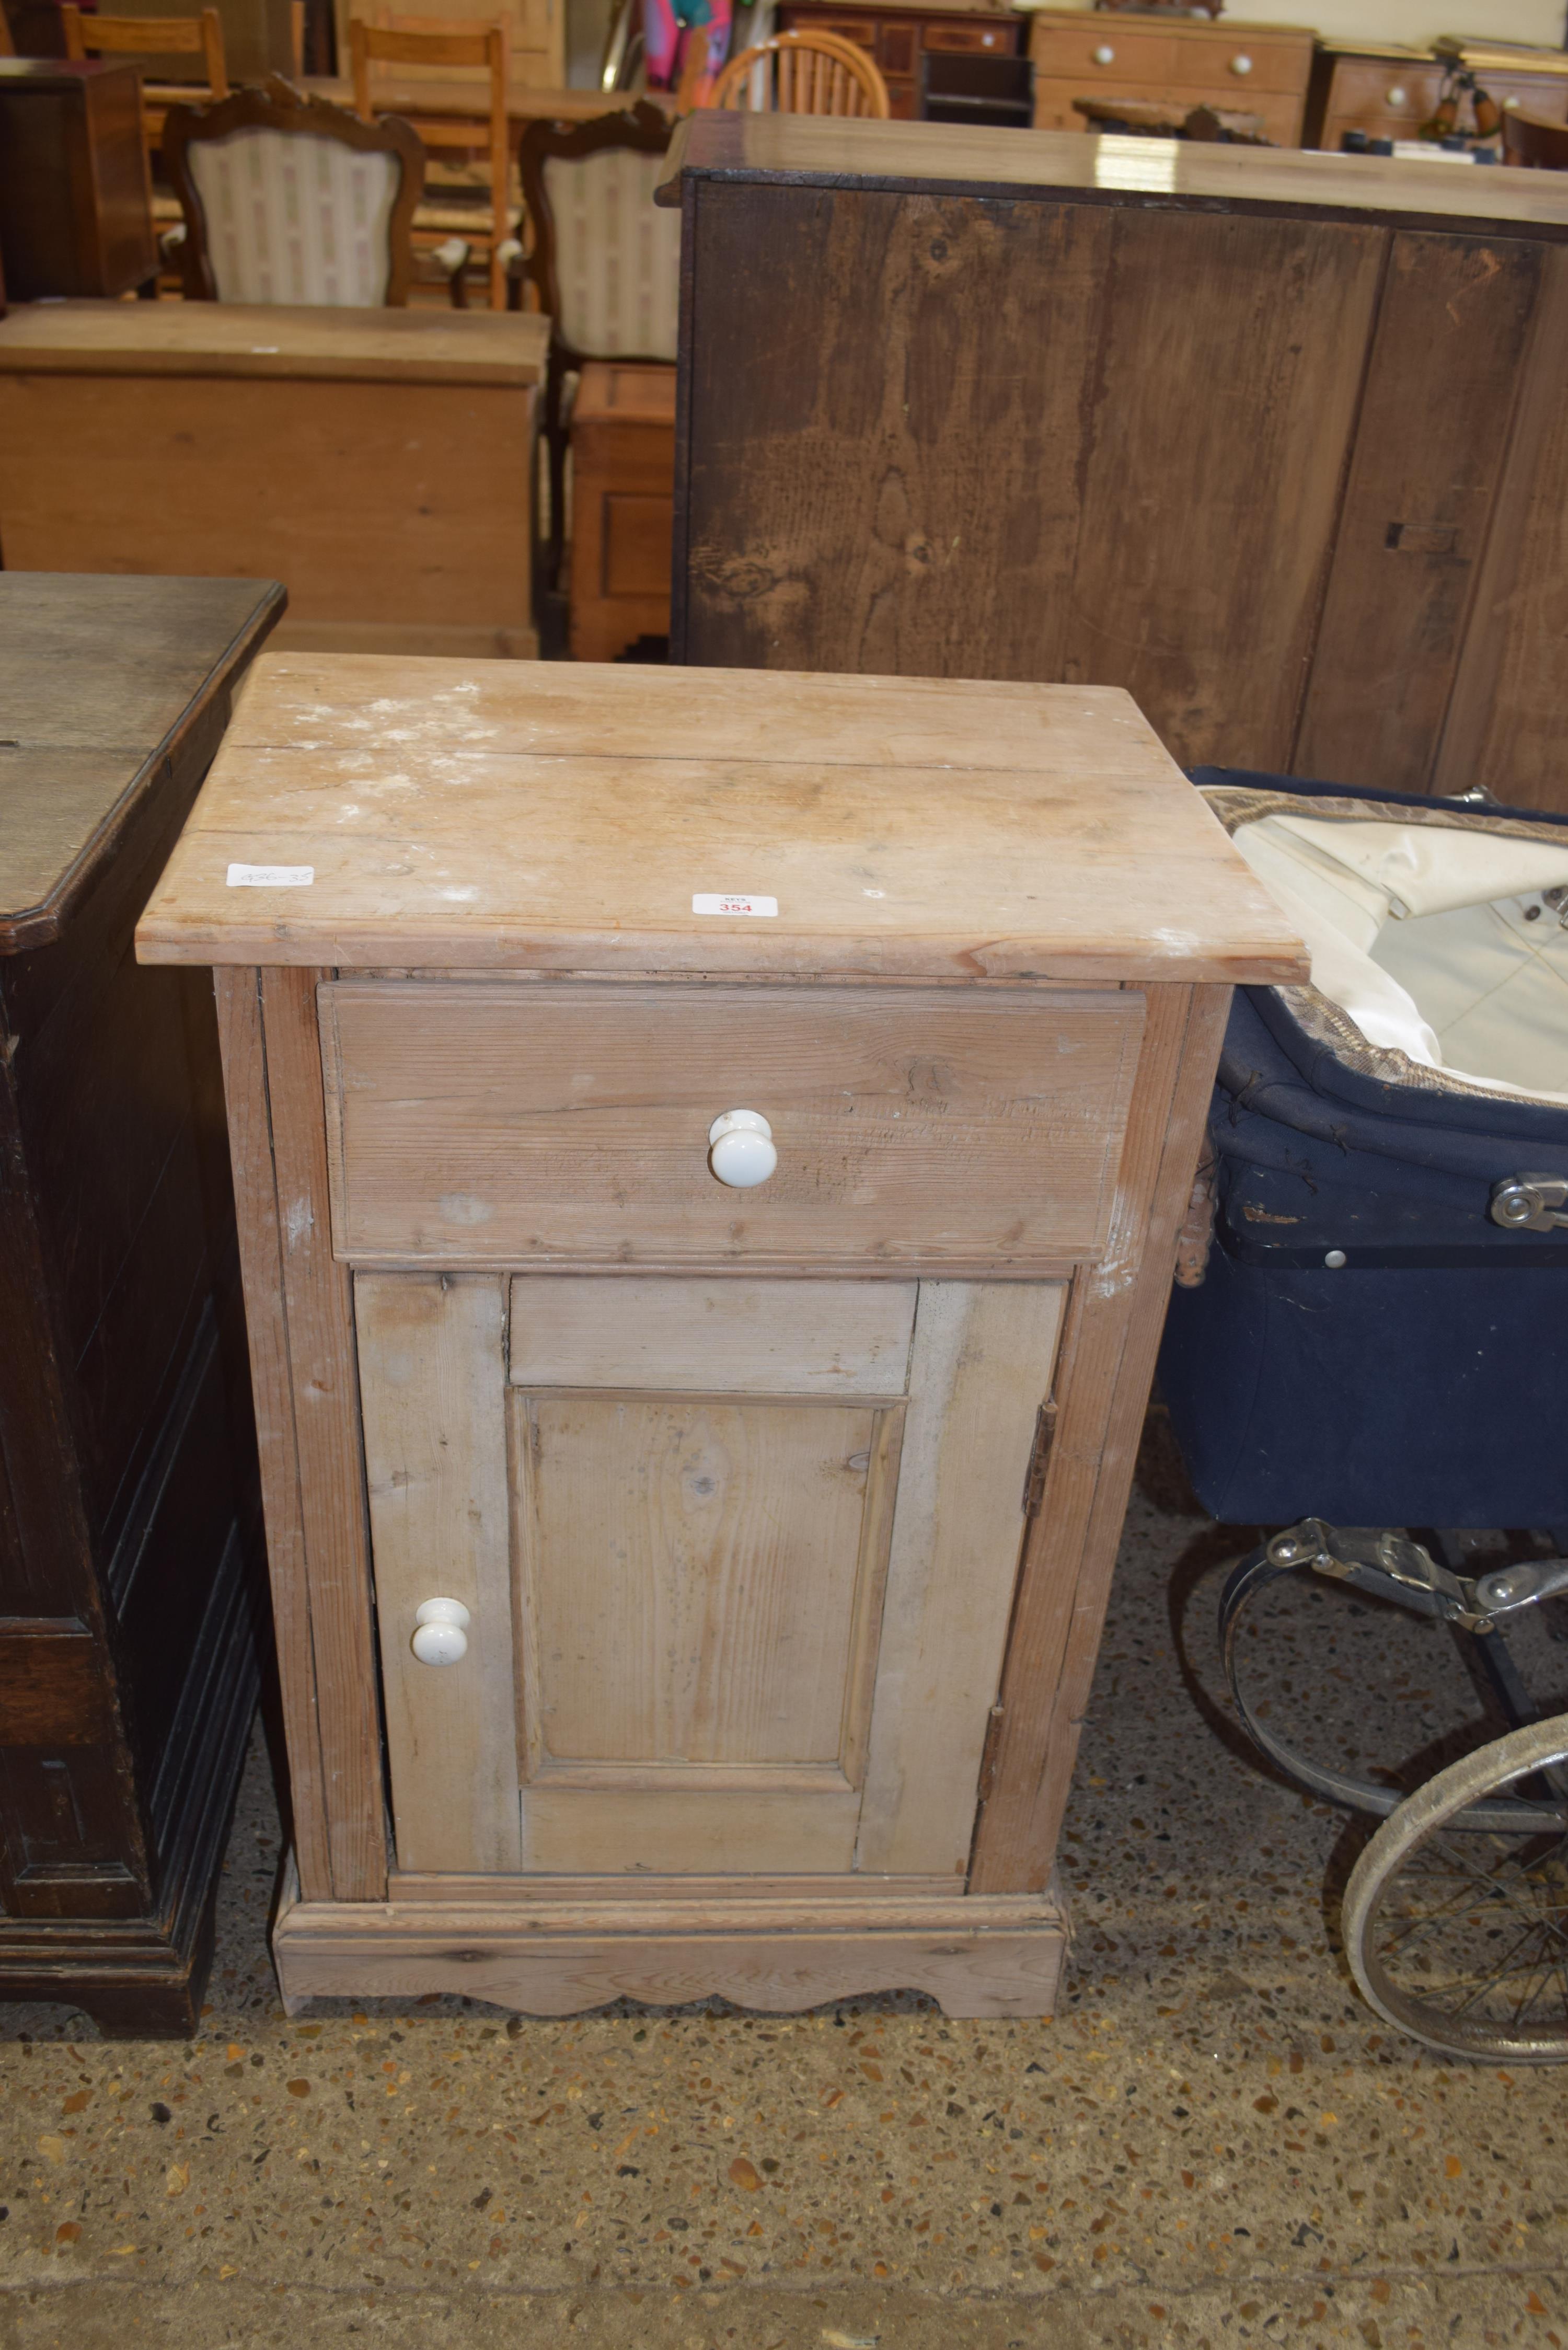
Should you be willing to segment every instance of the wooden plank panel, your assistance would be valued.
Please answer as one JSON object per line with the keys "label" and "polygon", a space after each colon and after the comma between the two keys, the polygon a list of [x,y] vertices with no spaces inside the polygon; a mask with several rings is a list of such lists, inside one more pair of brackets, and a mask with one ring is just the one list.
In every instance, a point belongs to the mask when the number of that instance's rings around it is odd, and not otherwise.
{"label": "wooden plank panel", "polygon": [[1023,1521],[1023,1489],[1039,1407],[1049,1392],[1064,1292],[1059,1285],[922,1282],[917,1315],[903,1470],[893,1533],[857,1866],[860,1871],[963,1875],[968,1863],[982,1748],[1000,1679]]}
{"label": "wooden plank panel", "polygon": [[1282,771],[1287,763],[1332,545],[1386,235],[1375,226],[1250,217],[1175,217],[1158,211],[1118,212],[1106,281],[1097,372],[1087,422],[1071,624],[1054,675],[1126,687],[1177,758]]}
{"label": "wooden plank panel", "polygon": [[[715,1787],[746,1785],[746,1765],[818,1764],[837,1772],[856,1661],[857,1600],[868,1496],[887,1489],[870,1471],[887,1416],[867,1406],[573,1396],[517,1398],[514,1451],[520,1475],[518,1564],[525,1646],[533,1656],[526,1743],[532,1776],[564,1762],[620,1765],[620,1783],[639,1784],[638,1765],[685,1764]],[[873,1575],[886,1554],[887,1507],[868,1537]],[[743,1798],[714,1793],[714,1802],[737,1806]]]}
{"label": "wooden plank panel", "polygon": [[1079,1278],[1058,1377],[1061,1402],[1042,1503],[1025,1550],[1002,1682],[992,1784],[978,1824],[970,1883],[974,1892],[1002,1893],[1042,1888],[1049,1877],[1084,1713],[1170,1284],[1177,1233],[1189,1200],[1229,1009],[1228,989],[1154,991],[1137,1103],[1119,1180],[1115,1239],[1106,1262]]}
{"label": "wooden plank panel", "polygon": [[521,1802],[524,1869],[531,1873],[604,1873],[638,1876],[711,1874],[741,1878],[748,1874],[848,1872],[852,1866],[861,1794],[855,1789],[773,1789],[742,1794],[691,1789],[628,1788],[596,1791],[553,1785],[547,1779],[524,1787]]}
{"label": "wooden plank panel", "polygon": [[1568,375],[1568,251],[1558,245],[1542,255],[1540,291],[1503,483],[1496,499],[1492,527],[1431,791],[1453,795],[1482,784],[1502,803],[1568,813],[1568,776],[1562,752],[1568,721],[1568,661],[1563,658],[1568,609],[1568,406],[1562,390]]}
{"label": "wooden plank panel", "polygon": [[[323,993],[323,1018],[331,1086],[336,1245],[357,1261],[512,1265],[551,1261],[626,1265],[754,1263],[896,1270],[946,1262],[1016,1271],[1095,1253],[1103,1243],[1142,1018],[1138,996],[817,992],[786,999],[753,991],[554,987],[546,1002],[527,989],[483,983],[342,983]],[[722,1109],[757,1107],[771,1120],[780,1167],[765,1185],[740,1193],[720,1185],[708,1166],[708,1127]]]}
{"label": "wooden plank panel", "polygon": [[282,1245],[258,971],[238,967],[214,972],[228,1126],[283,1718],[288,1759],[294,1853],[304,1899],[329,1901],[334,1894],[332,1843],[328,1825],[327,1769],[321,1737],[293,1389],[282,1273]]}
{"label": "wooden plank panel", "polygon": [[622,1996],[677,2004],[718,1993],[749,2009],[791,2012],[857,1993],[911,1988],[932,1993],[950,2017],[1033,2017],[1050,2014],[1068,1936],[1060,1905],[970,1900],[920,1905],[909,1915],[839,1923],[833,1917],[771,1916],[765,1904],[718,1912],[711,1933],[640,1902],[584,1914],[575,1927],[560,1927],[547,1911],[461,1911],[436,1903],[369,1911],[348,1905],[285,1905],[275,1931],[274,1954],[290,2012],[312,1996],[411,1996],[435,1988],[540,2014],[570,2014]]}
{"label": "wooden plank panel", "polygon": [[[749,1871],[744,1877],[691,1875],[660,1887],[660,1897],[672,1910],[676,1903],[701,1905],[704,1918],[727,1904],[767,1902],[799,1904],[803,1915],[806,1904],[829,1905],[836,1915],[848,1908],[881,1915],[892,1905],[939,1897],[950,1904],[968,1896],[955,1896],[950,1879],[932,1877],[869,1877],[860,1874],[767,1876]],[[651,1898],[638,1878],[576,1874],[507,1879],[487,1875],[412,1874],[393,1870],[389,1876],[388,1898],[390,1903],[437,1904],[449,1907],[506,1905],[514,1911],[534,1906],[539,1915],[560,1914],[560,1905],[599,1905]]]}
{"label": "wooden plank panel", "polygon": [[[515,1871],[520,1865],[504,1380],[503,1284],[497,1278],[359,1276],[355,1297],[384,1701],[398,1861],[405,1870]],[[459,1600],[471,1614],[468,1655],[453,1667],[421,1666],[410,1647],[418,1607],[435,1596]]]}
{"label": "wooden plank panel", "polygon": [[[359,621],[528,629],[534,387],[194,379],[166,375],[119,379],[107,398],[103,377],[0,373],[0,518],[7,566],[36,571],[237,575],[284,582],[292,621]],[[73,451],[68,469],[55,462],[62,444]]]}
{"label": "wooden plank panel", "polygon": [[857,1398],[898,1396],[905,1389],[917,1293],[914,1283],[645,1279],[631,1275],[601,1278],[523,1275],[511,1282],[508,1373],[514,1385]]}
{"label": "wooden plank panel", "polygon": [[961,195],[841,197],[830,190],[703,185],[697,190],[695,269],[704,293],[725,288],[724,323],[692,345],[685,637],[671,646],[676,660],[743,668],[1003,678],[1059,677],[1071,602],[1083,445],[1082,404],[1095,363],[1096,318],[1110,247],[1110,215],[1069,205],[993,203]]}
{"label": "wooden plank panel", "polygon": [[1427,791],[1500,478],[1544,249],[1532,244],[1406,232],[1394,236],[1345,504],[1292,773],[1403,791]]}
{"label": "wooden plank panel", "polygon": [[371,1622],[369,1562],[350,1277],[332,1258],[316,989],[321,972],[273,967],[261,973],[261,996],[288,1357],[310,1645],[333,1898],[378,1901],[384,1893],[387,1858],[379,1715]]}

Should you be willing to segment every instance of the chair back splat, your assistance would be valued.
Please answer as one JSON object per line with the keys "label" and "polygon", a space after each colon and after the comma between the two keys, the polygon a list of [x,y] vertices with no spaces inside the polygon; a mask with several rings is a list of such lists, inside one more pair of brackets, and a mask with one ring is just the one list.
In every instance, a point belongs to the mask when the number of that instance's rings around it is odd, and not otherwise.
{"label": "chair back splat", "polygon": [[187,299],[358,307],[407,304],[412,275],[411,220],[423,183],[424,151],[410,126],[389,116],[371,125],[318,99],[305,97],[275,75],[265,90],[244,89],[208,109],[171,107],[161,133],[164,161],[183,213],[182,274]]}
{"label": "chair back splat", "polygon": [[875,62],[857,46],[836,34],[814,30],[779,33],[731,59],[702,102],[711,108],[890,120],[891,107],[888,89]]}
{"label": "chair back splat", "polygon": [[643,100],[629,109],[574,125],[541,120],[528,125],[521,147],[523,195],[534,238],[524,267],[539,306],[554,322],[543,418],[550,466],[551,514],[543,585],[554,586],[560,568],[568,427],[564,398],[566,378],[591,359],[674,365],[679,316],[680,214],[652,202],[673,127],[660,108]]}
{"label": "chair back splat", "polygon": [[[436,69],[468,68],[484,73],[484,87],[475,86],[473,107],[434,111],[400,101],[397,111],[410,121],[428,151],[484,150],[487,166],[488,204],[471,220],[458,208],[427,204],[414,226],[415,244],[443,252],[456,237],[477,248],[487,265],[491,307],[499,309],[506,305],[508,269],[521,260],[521,247],[514,233],[508,109],[509,42],[506,26],[499,20],[388,16],[376,23],[356,16],[348,25],[355,110],[367,123],[376,118],[370,69],[373,63]],[[453,299],[464,306],[461,269],[452,278]],[[449,95],[457,99],[462,85],[452,84]]]}

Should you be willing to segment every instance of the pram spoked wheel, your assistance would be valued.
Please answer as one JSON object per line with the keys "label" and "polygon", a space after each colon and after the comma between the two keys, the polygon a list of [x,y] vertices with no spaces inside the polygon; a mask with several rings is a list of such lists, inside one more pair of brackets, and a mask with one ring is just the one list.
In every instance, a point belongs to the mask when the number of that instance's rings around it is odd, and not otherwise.
{"label": "pram spoked wheel", "polygon": [[[1220,1625],[1227,1677],[1241,1721],[1261,1750],[1304,1790],[1382,1821],[1353,1869],[1341,1915],[1345,1950],[1356,1982],[1374,2010],[1399,2030],[1448,2054],[1521,2063],[1568,2061],[1568,1714],[1532,1721],[1528,1694],[1508,1647],[1503,1627],[1544,1599],[1568,1595],[1568,1559],[1521,1561],[1474,1579],[1452,1572],[1399,1529],[1341,1530],[1312,1518],[1275,1535],[1232,1571],[1220,1601]],[[1246,1689],[1238,1635],[1251,1602],[1283,1577],[1315,1576],[1445,1622],[1474,1642],[1477,1660],[1512,1730],[1439,1772],[1411,1794],[1311,1759],[1261,1717]]]}
{"label": "pram spoked wheel", "polygon": [[1459,1829],[1455,1821],[1479,1805],[1535,1794],[1520,1784],[1568,1761],[1568,1716],[1558,1716],[1512,1731],[1448,1767],[1399,1804],[1373,1835],[1352,1872],[1342,1911],[1345,1950],[1358,1986],[1372,2007],[1394,2026],[1444,2053],[1517,2063],[1559,2062],[1568,2058],[1568,1804],[1554,1805],[1548,1787],[1537,1817],[1555,1825]]}

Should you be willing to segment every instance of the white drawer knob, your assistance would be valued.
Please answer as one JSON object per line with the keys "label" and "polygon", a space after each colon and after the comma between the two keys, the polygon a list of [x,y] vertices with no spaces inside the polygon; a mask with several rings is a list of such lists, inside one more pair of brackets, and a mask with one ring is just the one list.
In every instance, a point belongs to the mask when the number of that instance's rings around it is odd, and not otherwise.
{"label": "white drawer knob", "polygon": [[1230,62],[1231,69],[1235,75],[1242,77],[1249,75],[1253,68],[1253,62],[1250,56],[1243,53],[1234,56]]}
{"label": "white drawer knob", "polygon": [[417,1610],[411,1645],[414,1656],[422,1665],[440,1666],[457,1664],[466,1656],[468,1643],[466,1635],[471,1620],[469,1610],[461,1603],[447,1597],[435,1597],[423,1602]]}
{"label": "white drawer knob", "polygon": [[1093,51],[1094,62],[1101,66],[1108,66],[1115,62],[1115,49],[1108,45],[1101,44]]}
{"label": "white drawer knob", "polygon": [[1407,93],[1404,87],[1396,85],[1386,91],[1386,103],[1392,107],[1403,107],[1407,101]]}
{"label": "white drawer knob", "polygon": [[720,1115],[709,1128],[710,1165],[718,1180],[731,1188],[752,1188],[765,1182],[776,1170],[777,1155],[768,1121],[760,1114],[748,1109],[737,1109]]}

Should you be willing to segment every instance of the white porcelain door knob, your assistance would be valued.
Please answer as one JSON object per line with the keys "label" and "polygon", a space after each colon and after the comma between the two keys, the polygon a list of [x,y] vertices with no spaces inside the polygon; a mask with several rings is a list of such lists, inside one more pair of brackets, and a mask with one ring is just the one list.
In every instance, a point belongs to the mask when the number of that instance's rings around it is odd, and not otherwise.
{"label": "white porcelain door knob", "polygon": [[425,1601],[417,1608],[411,1645],[414,1657],[422,1664],[432,1666],[452,1665],[462,1660],[468,1649],[467,1630],[471,1621],[469,1610],[457,1600],[439,1596]]}
{"label": "white porcelain door knob", "polygon": [[709,1128],[710,1165],[716,1179],[730,1188],[753,1188],[768,1180],[777,1167],[777,1154],[767,1118],[750,1109],[736,1109],[720,1115]]}
{"label": "white porcelain door knob", "polygon": [[1107,44],[1101,44],[1096,47],[1093,53],[1094,60],[1097,65],[1107,66],[1115,62],[1115,49]]}
{"label": "white porcelain door knob", "polygon": [[1253,62],[1250,56],[1240,52],[1230,60],[1231,69],[1236,76],[1244,77],[1250,74],[1253,68]]}

